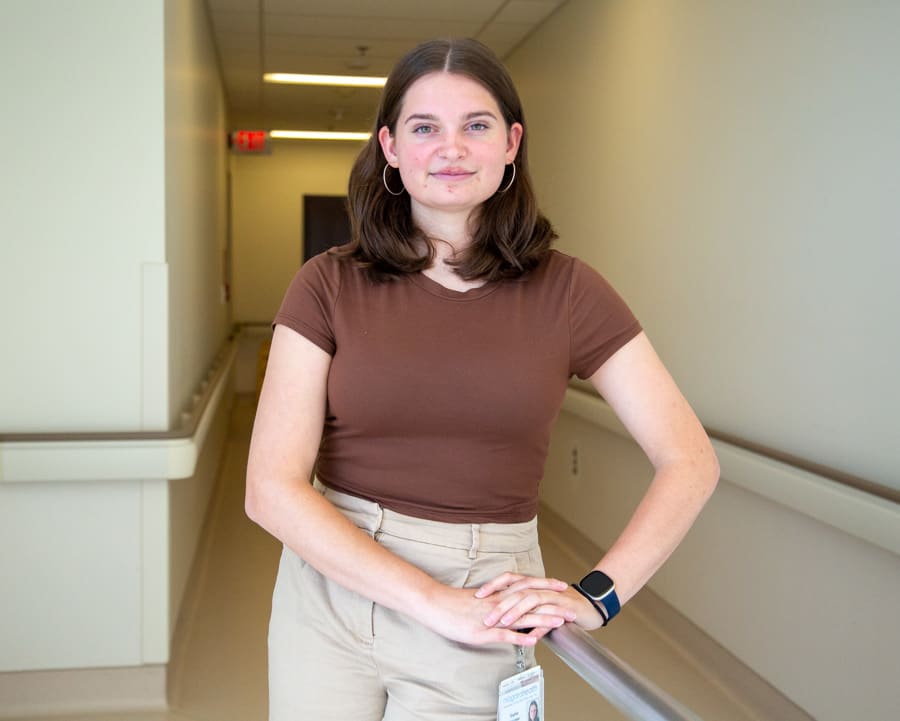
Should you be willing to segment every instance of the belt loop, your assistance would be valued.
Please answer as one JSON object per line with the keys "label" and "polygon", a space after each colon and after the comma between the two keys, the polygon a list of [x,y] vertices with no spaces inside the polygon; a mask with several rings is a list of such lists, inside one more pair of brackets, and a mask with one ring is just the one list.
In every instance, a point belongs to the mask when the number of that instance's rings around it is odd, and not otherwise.
{"label": "belt loop", "polygon": [[372,533],[373,539],[381,529],[383,524],[384,516],[384,508],[379,504],[375,504],[375,511],[374,526],[372,530]]}
{"label": "belt loop", "polygon": [[479,546],[480,524],[471,524],[471,528],[472,540],[468,555],[469,559],[475,559]]}

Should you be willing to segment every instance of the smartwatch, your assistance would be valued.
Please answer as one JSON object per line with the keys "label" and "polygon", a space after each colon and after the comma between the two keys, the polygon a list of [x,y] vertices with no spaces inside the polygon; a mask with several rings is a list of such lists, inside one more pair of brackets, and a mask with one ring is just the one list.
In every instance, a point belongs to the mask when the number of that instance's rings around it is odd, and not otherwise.
{"label": "smartwatch", "polygon": [[615,583],[611,578],[601,571],[595,570],[588,574],[577,583],[573,584],[573,588],[587,598],[598,611],[603,619],[604,626],[619,613],[621,606],[615,590]]}

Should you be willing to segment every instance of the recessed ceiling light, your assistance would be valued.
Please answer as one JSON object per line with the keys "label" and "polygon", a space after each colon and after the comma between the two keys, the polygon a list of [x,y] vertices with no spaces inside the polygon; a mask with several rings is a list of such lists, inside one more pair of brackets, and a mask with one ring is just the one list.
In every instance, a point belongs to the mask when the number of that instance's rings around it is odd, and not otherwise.
{"label": "recessed ceiling light", "polygon": [[385,85],[387,77],[303,74],[279,73],[267,73],[263,75],[264,82],[275,83],[298,84],[332,86],[373,87],[379,88]]}

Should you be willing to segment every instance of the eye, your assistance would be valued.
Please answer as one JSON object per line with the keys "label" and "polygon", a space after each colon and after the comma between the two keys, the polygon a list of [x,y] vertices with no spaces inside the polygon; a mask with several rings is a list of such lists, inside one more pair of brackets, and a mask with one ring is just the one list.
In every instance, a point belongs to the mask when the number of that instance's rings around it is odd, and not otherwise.
{"label": "eye", "polygon": [[433,126],[425,125],[420,125],[413,128],[413,134],[424,135],[431,134],[434,130]]}
{"label": "eye", "polygon": [[472,123],[468,126],[469,130],[477,132],[481,132],[488,129],[488,126],[485,122],[477,121]]}

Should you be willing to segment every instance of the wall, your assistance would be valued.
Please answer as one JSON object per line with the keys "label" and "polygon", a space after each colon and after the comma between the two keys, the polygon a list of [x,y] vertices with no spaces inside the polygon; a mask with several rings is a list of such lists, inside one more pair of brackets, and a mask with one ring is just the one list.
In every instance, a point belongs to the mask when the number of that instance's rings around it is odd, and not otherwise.
{"label": "wall", "polygon": [[174,425],[230,329],[230,309],[225,300],[223,290],[227,215],[226,193],[227,154],[224,92],[204,3],[165,0],[165,141],[166,259],[168,264],[169,409],[169,421]]}
{"label": "wall", "polygon": [[[28,127],[29,140],[10,149],[3,164],[2,261],[0,268],[0,305],[4,310],[4,354],[0,385],[0,432],[164,430],[177,425],[228,333],[228,310],[220,298],[226,215],[224,97],[202,0],[123,3],[112,0],[75,6],[39,1],[8,8],[3,19],[9,28],[0,47],[0,79],[7,90],[8,110],[0,115],[7,137]],[[213,410],[194,438],[170,441],[0,442],[0,570],[17,581],[5,597],[0,624],[0,672],[113,667],[160,670],[168,660],[169,644],[221,455],[231,394],[231,375],[224,376]],[[55,696],[37,681],[0,674],[0,687],[29,687],[39,703]],[[190,472],[168,474],[176,457],[189,459]],[[97,694],[116,691],[97,683]]]}
{"label": "wall", "polygon": [[[561,233],[559,247],[585,259],[607,276],[635,309],[663,358],[706,424],[890,485],[900,486],[896,458],[897,419],[898,287],[891,277],[898,264],[898,219],[892,199],[898,189],[900,100],[894,76],[900,53],[892,39],[900,8],[886,3],[678,3],[570,0],[508,60],[529,117],[532,167],[542,205]],[[900,635],[895,619],[900,559],[891,553],[730,483],[727,476],[683,545],[650,584],[656,592],[817,719],[891,718],[900,704],[894,669]],[[564,412],[554,432],[542,499],[600,546],[610,546],[650,479],[650,467],[633,444]],[[574,442],[582,449],[582,475],[570,478],[567,457]]]}
{"label": "wall", "polygon": [[166,326],[165,278],[163,124],[163,16],[161,3],[121,3],[114,0],[99,0],[88,7],[46,0],[4,6],[4,38],[0,48],[0,84],[6,93],[0,126],[3,137],[20,139],[7,144],[0,174],[0,248],[0,306],[3,316],[4,371],[0,376],[0,431],[109,430],[157,429],[166,427],[166,337],[158,331]]}
{"label": "wall", "polygon": [[900,487],[895,441],[900,435],[900,387],[895,378],[896,359],[900,356],[900,286],[893,277],[900,262],[900,216],[893,210],[900,180],[900,94],[894,70],[900,61],[894,30],[900,22],[900,5],[880,2],[717,3],[602,2],[571,1],[510,60],[523,95],[534,142],[533,160],[540,199],[561,233],[560,247],[583,257],[605,273],[634,308],[678,381],[709,426],[888,485]]}
{"label": "wall", "polygon": [[302,195],[345,195],[350,169],[361,147],[357,142],[329,142],[272,141],[273,151],[269,156],[233,156],[231,166],[234,287],[234,318],[236,322],[270,323],[280,305],[283,294],[302,260]]}

